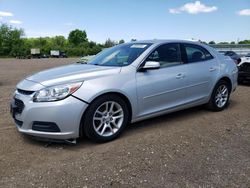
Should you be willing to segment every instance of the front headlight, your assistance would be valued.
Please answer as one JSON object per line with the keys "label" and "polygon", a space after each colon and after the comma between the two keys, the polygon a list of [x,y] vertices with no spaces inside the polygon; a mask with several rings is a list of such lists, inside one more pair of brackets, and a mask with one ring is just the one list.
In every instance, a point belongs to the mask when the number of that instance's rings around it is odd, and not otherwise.
{"label": "front headlight", "polygon": [[46,88],[43,89],[36,92],[33,98],[33,101],[36,102],[48,102],[61,100],[67,97],[71,94],[72,94],[80,88],[82,84],[82,82],[77,82],[79,83],[73,83],[61,85],[54,86]]}

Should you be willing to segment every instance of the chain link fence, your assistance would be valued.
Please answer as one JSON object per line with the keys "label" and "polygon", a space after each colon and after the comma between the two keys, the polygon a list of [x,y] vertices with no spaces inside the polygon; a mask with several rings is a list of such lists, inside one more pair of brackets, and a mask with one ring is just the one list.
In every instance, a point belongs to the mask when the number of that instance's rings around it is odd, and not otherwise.
{"label": "chain link fence", "polygon": [[219,51],[233,51],[240,55],[241,56],[243,56],[249,53],[250,53],[250,44],[216,44],[212,45],[209,45],[214,48],[215,48]]}

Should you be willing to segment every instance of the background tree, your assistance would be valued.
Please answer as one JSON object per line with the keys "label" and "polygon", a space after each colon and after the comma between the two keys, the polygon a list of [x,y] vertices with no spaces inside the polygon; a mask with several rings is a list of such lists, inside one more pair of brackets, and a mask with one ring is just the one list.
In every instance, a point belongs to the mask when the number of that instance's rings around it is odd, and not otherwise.
{"label": "background tree", "polygon": [[105,41],[104,46],[106,48],[108,48],[113,46],[116,45],[116,42],[112,40],[109,38]]}
{"label": "background tree", "polygon": [[18,53],[18,49],[23,46],[23,39],[20,37],[24,36],[24,31],[21,29],[11,28],[13,27],[6,25],[8,24],[2,24],[0,27],[0,56],[7,56],[14,55]]}
{"label": "background tree", "polygon": [[250,40],[242,40],[244,41],[239,41],[239,44],[250,44]]}
{"label": "background tree", "polygon": [[[63,36],[48,37],[30,38],[24,38],[24,31],[21,29],[14,28],[6,24],[0,24],[0,57],[29,57],[31,48],[39,48],[42,54],[46,54],[49,55],[51,50],[57,50],[66,52],[68,56],[79,56],[94,55],[100,52],[102,49],[111,47],[115,45],[124,43],[125,41],[122,39],[118,41],[114,41],[109,38],[102,44],[97,43],[92,41],[88,41],[87,37],[87,33],[83,30],[76,29],[70,32],[68,38],[66,38]],[[250,44],[250,40],[243,40],[238,43],[241,44]],[[218,44],[229,44],[229,42],[222,42]],[[210,41],[209,44],[215,44],[215,41]],[[132,39],[131,41],[136,41],[136,39]],[[231,44],[235,44],[232,41]]]}
{"label": "background tree", "polygon": [[67,42],[64,36],[56,36],[52,38],[51,43],[52,41],[52,46],[55,47],[60,48],[64,48],[66,46],[66,42]]}
{"label": "background tree", "polygon": [[121,44],[125,43],[125,42],[122,38],[119,42],[119,44]]}
{"label": "background tree", "polygon": [[212,45],[217,43],[213,42],[215,41],[211,41],[207,44],[212,44]]}
{"label": "background tree", "polygon": [[230,44],[227,42],[219,42],[219,44]]}
{"label": "background tree", "polygon": [[74,45],[77,46],[83,43],[88,41],[86,32],[84,30],[82,31],[78,29],[76,29],[72,31],[69,34],[68,39],[69,43]]}
{"label": "background tree", "polygon": [[11,50],[9,55],[16,57],[17,56],[23,56],[24,54],[24,40],[25,39],[21,38],[24,34],[23,30],[14,29],[10,31],[10,38],[11,46]]}

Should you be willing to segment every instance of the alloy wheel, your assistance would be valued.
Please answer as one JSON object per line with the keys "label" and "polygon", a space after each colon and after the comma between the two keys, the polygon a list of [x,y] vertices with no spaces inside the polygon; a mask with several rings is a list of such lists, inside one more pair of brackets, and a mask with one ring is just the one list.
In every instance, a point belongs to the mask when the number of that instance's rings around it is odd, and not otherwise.
{"label": "alloy wheel", "polygon": [[107,137],[110,136],[114,135],[121,127],[123,123],[124,119],[124,112],[120,104],[116,102],[112,101],[107,101],[100,105],[95,112],[93,118],[93,124],[95,132],[101,136]]}
{"label": "alloy wheel", "polygon": [[225,106],[228,100],[228,98],[229,94],[228,89],[226,85],[220,85],[217,90],[216,92],[215,99],[215,105],[216,103],[217,107],[222,108]]}

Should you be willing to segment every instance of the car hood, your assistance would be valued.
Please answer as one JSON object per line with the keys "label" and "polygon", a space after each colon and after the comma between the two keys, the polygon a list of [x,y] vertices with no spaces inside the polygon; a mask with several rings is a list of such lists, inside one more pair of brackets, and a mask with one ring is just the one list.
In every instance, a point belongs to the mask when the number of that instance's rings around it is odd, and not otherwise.
{"label": "car hood", "polygon": [[94,79],[98,77],[108,76],[120,73],[121,67],[98,66],[94,65],[84,64],[79,64],[75,63],[77,64],[68,65],[50,69],[43,71],[37,73],[26,78],[26,80],[28,80],[34,82],[39,83],[45,86],[49,86],[67,83],[72,82],[84,81],[85,80]]}

